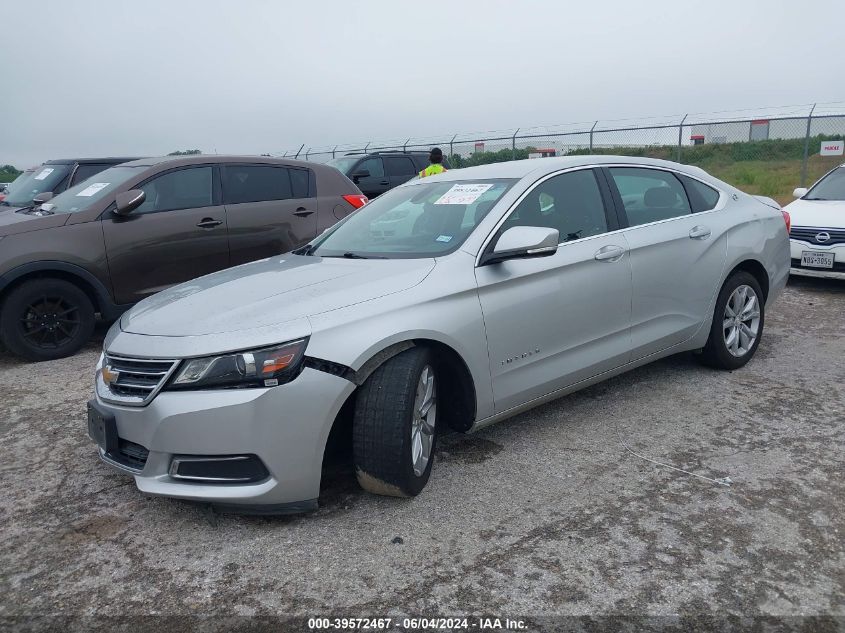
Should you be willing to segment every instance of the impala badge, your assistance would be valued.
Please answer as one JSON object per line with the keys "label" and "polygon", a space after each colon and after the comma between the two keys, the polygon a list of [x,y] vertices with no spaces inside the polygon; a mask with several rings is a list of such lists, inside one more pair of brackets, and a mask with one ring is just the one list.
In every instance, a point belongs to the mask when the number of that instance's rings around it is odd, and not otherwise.
{"label": "impala badge", "polygon": [[501,361],[502,366],[524,359],[539,353],[541,348],[534,348],[534,349],[523,353],[519,355],[514,356]]}

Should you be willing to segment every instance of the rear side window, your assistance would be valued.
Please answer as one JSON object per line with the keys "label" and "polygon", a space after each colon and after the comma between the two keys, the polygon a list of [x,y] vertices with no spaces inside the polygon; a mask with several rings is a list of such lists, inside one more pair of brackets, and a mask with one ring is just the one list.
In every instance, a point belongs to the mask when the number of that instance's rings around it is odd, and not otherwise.
{"label": "rear side window", "polygon": [[394,177],[411,176],[415,175],[417,171],[411,159],[406,157],[385,157],[384,162],[386,170],[388,176]]}
{"label": "rear side window", "polygon": [[622,168],[610,168],[609,171],[621,197],[630,226],[635,226],[691,214],[692,210],[684,188],[678,178],[669,172],[654,169],[626,167]]}
{"label": "rear side window", "polygon": [[95,164],[80,164],[74,174],[72,181],[71,186],[75,185],[86,180],[92,176],[101,172],[108,168],[111,165]]}
{"label": "rear side window", "polygon": [[310,170],[303,169],[291,168],[289,172],[291,182],[292,194],[292,198],[305,198],[309,197],[309,192]]}
{"label": "rear side window", "polygon": [[212,187],[212,168],[207,166],[175,170],[154,178],[140,187],[145,193],[145,201],[134,213],[148,213],[191,208],[199,208],[212,206],[213,202]]}
{"label": "rear side window", "polygon": [[288,199],[292,197],[291,181],[288,168],[263,165],[235,165],[225,165],[223,180],[224,204],[235,204]]}
{"label": "rear side window", "polygon": [[719,192],[711,187],[695,179],[685,176],[680,176],[688,195],[692,210],[694,213],[711,210],[717,205],[719,198]]}

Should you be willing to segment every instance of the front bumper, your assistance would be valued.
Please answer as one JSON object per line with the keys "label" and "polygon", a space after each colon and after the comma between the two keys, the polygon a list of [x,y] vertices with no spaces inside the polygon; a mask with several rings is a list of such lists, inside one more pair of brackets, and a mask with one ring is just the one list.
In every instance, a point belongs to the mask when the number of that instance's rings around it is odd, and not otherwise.
{"label": "front bumper", "polygon": [[[143,467],[134,469],[111,460],[100,449],[100,457],[110,466],[133,475],[139,491],[150,494],[212,503],[245,511],[279,512],[304,510],[315,507],[319,492],[323,453],[331,427],[341,407],[355,386],[345,379],[306,367],[297,378],[286,384],[268,389],[239,389],[174,392],[162,391],[145,407],[131,407],[112,404],[96,398],[99,408],[114,416],[119,439],[139,445],[149,451]],[[169,475],[174,455],[228,455],[249,454],[259,457],[270,475],[262,481],[249,484],[183,482]]]}
{"label": "front bumper", "polygon": [[[832,246],[826,246],[790,239],[790,249],[791,261],[790,274],[794,275],[818,278],[837,279],[845,279],[845,243]],[[801,266],[802,251],[829,252],[834,254],[834,265],[832,269]]]}

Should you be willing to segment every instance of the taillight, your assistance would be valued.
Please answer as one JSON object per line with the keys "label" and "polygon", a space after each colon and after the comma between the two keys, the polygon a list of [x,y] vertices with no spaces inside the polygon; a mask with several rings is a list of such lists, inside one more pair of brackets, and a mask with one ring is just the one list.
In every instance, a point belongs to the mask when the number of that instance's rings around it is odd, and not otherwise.
{"label": "taillight", "polygon": [[782,210],[783,217],[785,222],[786,226],[787,233],[789,233],[791,229],[791,220],[790,215],[786,210]]}
{"label": "taillight", "polygon": [[365,205],[368,201],[368,199],[365,195],[361,194],[352,194],[348,195],[342,195],[343,199],[347,201],[350,204],[356,209],[358,209]]}

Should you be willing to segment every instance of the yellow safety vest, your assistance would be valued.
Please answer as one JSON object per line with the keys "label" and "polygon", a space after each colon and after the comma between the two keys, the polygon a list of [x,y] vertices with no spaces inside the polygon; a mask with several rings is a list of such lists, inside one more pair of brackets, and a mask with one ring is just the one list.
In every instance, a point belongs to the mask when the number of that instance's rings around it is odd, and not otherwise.
{"label": "yellow safety vest", "polygon": [[441,164],[435,163],[430,165],[419,173],[419,177],[422,178],[442,173],[447,171]]}

